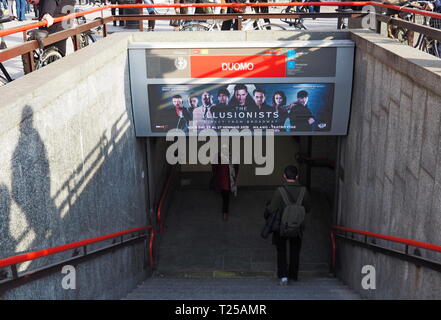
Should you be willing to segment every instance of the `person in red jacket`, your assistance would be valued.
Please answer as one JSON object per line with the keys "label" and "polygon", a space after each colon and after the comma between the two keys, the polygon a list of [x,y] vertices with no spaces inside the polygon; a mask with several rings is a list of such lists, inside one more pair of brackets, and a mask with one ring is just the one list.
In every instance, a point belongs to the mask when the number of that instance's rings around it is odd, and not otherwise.
{"label": "person in red jacket", "polygon": [[239,164],[232,165],[230,160],[224,159],[224,162],[228,162],[230,163],[222,163],[222,158],[226,156],[218,155],[218,159],[217,164],[212,164],[212,171],[213,175],[212,182],[212,186],[215,192],[220,192],[222,199],[222,215],[224,221],[228,220],[229,210],[229,203],[230,193],[237,194],[237,177],[239,168]]}

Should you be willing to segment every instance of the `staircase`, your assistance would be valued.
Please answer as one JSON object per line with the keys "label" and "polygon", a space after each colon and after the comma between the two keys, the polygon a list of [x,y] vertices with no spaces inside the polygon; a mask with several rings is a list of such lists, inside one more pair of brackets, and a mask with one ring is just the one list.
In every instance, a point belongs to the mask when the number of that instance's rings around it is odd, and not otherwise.
{"label": "staircase", "polygon": [[237,197],[230,198],[230,215],[228,221],[223,221],[221,211],[221,195],[207,189],[209,176],[201,182],[199,177],[198,183],[187,183],[174,193],[167,213],[164,233],[160,237],[160,244],[157,268],[153,276],[128,295],[126,299],[293,299],[355,299],[360,298],[336,279],[328,277],[329,245],[328,237],[330,218],[328,205],[320,192],[314,191],[312,195],[314,204],[305,221],[307,226],[302,245],[300,264],[299,281],[283,287],[278,285],[278,280],[275,276],[276,264],[276,252],[270,237],[264,240],[259,236],[264,223],[263,209],[267,200],[271,198],[275,188],[239,188]]}
{"label": "staircase", "polygon": [[279,286],[276,279],[267,277],[263,278],[250,277],[242,278],[204,278],[152,277],[147,280],[127,296],[126,299],[133,300],[351,300],[360,299],[359,295],[355,293],[345,286],[338,280],[334,278],[314,278],[300,279],[299,281],[287,286]]}

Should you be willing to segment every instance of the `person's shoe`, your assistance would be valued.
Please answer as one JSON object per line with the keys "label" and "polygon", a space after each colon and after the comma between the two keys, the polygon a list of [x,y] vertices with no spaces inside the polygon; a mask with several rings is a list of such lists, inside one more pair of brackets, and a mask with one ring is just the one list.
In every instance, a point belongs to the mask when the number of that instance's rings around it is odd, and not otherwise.
{"label": "person's shoe", "polygon": [[285,286],[288,285],[288,278],[284,277],[280,279],[280,284],[281,286]]}
{"label": "person's shoe", "polygon": [[223,221],[227,221],[228,219],[228,213],[223,213]]}

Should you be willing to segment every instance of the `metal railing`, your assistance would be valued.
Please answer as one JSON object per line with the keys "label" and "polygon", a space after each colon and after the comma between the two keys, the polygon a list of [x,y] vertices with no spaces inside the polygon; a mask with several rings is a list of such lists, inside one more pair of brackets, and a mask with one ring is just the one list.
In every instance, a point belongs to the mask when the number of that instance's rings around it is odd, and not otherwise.
{"label": "metal railing", "polygon": [[[74,28],[66,30],[50,35],[43,40],[43,44],[47,46],[54,43],[71,37],[73,41],[75,51],[80,49],[78,35],[86,31],[102,25],[103,31],[103,37],[107,37],[107,29],[106,24],[110,22],[122,20],[169,20],[173,19],[184,20],[204,20],[208,19],[225,20],[238,19],[238,29],[242,29],[242,21],[246,19],[262,19],[266,18],[273,19],[288,18],[292,19],[299,18],[357,18],[367,15],[368,12],[354,12],[318,13],[260,13],[198,14],[189,15],[185,14],[162,15],[158,14],[152,15],[115,15],[99,18],[91,22],[83,24]],[[269,6],[288,7],[305,6],[304,2],[268,3],[262,3],[221,4],[171,4],[167,5],[163,4],[151,5],[142,4],[120,5],[107,5],[85,11],[73,13],[62,17],[55,18],[53,22],[57,23],[98,12],[103,13],[104,10],[120,8],[127,9],[139,9],[141,14],[144,8],[160,8],[168,7],[177,8],[200,7],[262,7]],[[417,14],[428,17],[441,19],[441,14],[417,9],[402,8],[398,6],[384,4],[376,2],[366,1],[368,2],[308,2],[307,6],[336,6],[340,7],[355,6],[361,7],[369,5]],[[387,23],[398,26],[402,26],[412,31],[422,33],[435,39],[441,41],[441,31],[424,25],[420,25],[399,19],[392,18],[379,14],[375,14],[378,21]],[[20,55],[28,55],[28,59],[32,61],[31,57],[32,51],[38,49],[38,42],[36,40],[24,42],[25,43],[6,50],[0,51],[0,63]],[[6,29],[0,32],[0,37],[22,32],[24,40],[26,39],[26,31],[36,28],[46,26],[47,22],[42,22],[34,23],[15,28]],[[143,31],[143,24],[140,22],[140,30]],[[31,67],[31,71],[35,70]]]}
{"label": "metal railing", "polygon": [[[153,267],[153,252],[154,230],[152,226],[144,226],[102,236],[88,239],[63,245],[46,249],[30,252],[18,255],[0,259],[0,297],[8,290],[18,287],[27,283],[47,276],[60,270],[64,265],[80,263],[103,254],[111,250],[146,240],[149,236],[149,259],[150,267]],[[56,263],[44,266],[35,270],[27,271],[20,273],[18,271],[17,265],[26,262],[68,251],[73,250],[71,258],[56,262]],[[112,243],[103,247],[93,250],[88,250],[87,246],[105,241],[112,239]],[[10,274],[5,270],[1,268],[10,268]],[[127,235],[134,235],[126,239],[123,237]],[[78,249],[82,248],[82,252]],[[149,235],[145,232],[148,231]]]}
{"label": "metal railing", "polygon": [[156,212],[156,220],[157,224],[159,227],[159,232],[162,234],[164,230],[164,213],[163,215],[164,210],[164,206],[165,200],[168,195],[171,182],[176,170],[174,166],[173,166],[170,171],[168,177],[161,193],[160,199]]}
{"label": "metal railing", "polygon": [[[428,259],[421,256],[420,249],[428,250],[436,252],[441,252],[441,245],[437,245],[419,241],[411,240],[394,236],[380,234],[376,233],[353,229],[341,226],[334,226],[331,227],[330,235],[331,243],[331,254],[332,268],[335,269],[336,265],[336,255],[337,249],[336,240],[338,239],[393,257],[411,262],[418,266],[423,266],[441,272],[441,262]],[[398,244],[404,245],[403,250],[399,250],[377,244],[378,240],[383,240]],[[409,250],[414,247],[413,253]]]}

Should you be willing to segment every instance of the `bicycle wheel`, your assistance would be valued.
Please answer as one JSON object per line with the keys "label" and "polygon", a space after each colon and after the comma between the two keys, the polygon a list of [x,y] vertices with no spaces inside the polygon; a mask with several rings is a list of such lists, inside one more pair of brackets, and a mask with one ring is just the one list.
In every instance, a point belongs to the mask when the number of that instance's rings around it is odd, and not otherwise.
{"label": "bicycle wheel", "polygon": [[57,48],[53,47],[52,47],[45,50],[44,51],[42,55],[41,55],[36,64],[36,69],[39,69],[53,62],[62,58],[61,54],[60,53]]}
{"label": "bicycle wheel", "polygon": [[278,31],[282,31],[286,30],[286,28],[280,25],[270,23],[266,23],[264,24],[263,24],[254,28],[254,30],[267,30]]}
{"label": "bicycle wheel", "polygon": [[[156,13],[163,15],[171,14],[175,13],[174,8],[168,7],[158,7],[154,9],[158,12]],[[155,0],[155,2],[154,3],[159,5],[160,4],[174,4],[174,1],[172,0]]]}
{"label": "bicycle wheel", "polygon": [[186,24],[188,25],[184,25],[178,30],[181,31],[209,31],[209,29],[208,27],[201,24]]}
{"label": "bicycle wheel", "polygon": [[1,87],[7,84],[8,82],[8,80],[2,76],[0,76],[0,87]]}
{"label": "bicycle wheel", "polygon": [[436,57],[439,57],[439,54],[437,46],[437,41],[433,39],[430,39],[430,40],[426,38],[427,40],[425,48],[426,50],[424,51]]}
{"label": "bicycle wheel", "polygon": [[[295,7],[287,7],[281,11],[282,14],[286,14],[295,13]],[[280,20],[283,22],[290,24],[297,20],[296,18],[281,18]]]}
{"label": "bicycle wheel", "polygon": [[92,42],[93,43],[95,43],[97,41],[94,35],[92,34],[94,33],[90,33],[89,32],[88,37]]}
{"label": "bicycle wheel", "polygon": [[401,27],[399,27],[395,30],[394,35],[394,37],[401,43],[403,43],[407,41],[408,37],[408,30]]}
{"label": "bicycle wheel", "polygon": [[[98,26],[93,29],[95,33],[99,34],[101,33],[103,29],[103,25],[99,25],[101,26]],[[97,17],[93,19],[94,21],[97,20],[101,20],[101,18],[99,17]]]}
{"label": "bicycle wheel", "polygon": [[89,45],[89,40],[86,34],[85,33],[81,33],[80,35],[79,33],[79,47],[82,48],[83,48]]}

